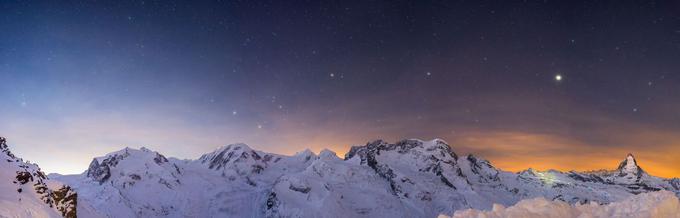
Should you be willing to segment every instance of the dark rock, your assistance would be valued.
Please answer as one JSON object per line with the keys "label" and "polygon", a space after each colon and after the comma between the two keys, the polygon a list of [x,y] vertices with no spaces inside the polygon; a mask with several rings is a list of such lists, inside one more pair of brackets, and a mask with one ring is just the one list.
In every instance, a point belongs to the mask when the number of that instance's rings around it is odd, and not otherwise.
{"label": "dark rock", "polygon": [[87,171],[87,177],[89,177],[96,181],[97,181],[101,184],[102,184],[108,180],[111,176],[110,169],[108,165],[103,162],[101,164],[96,160],[98,159],[93,159]]}
{"label": "dark rock", "polygon": [[305,193],[305,194],[309,192],[310,190],[311,192],[311,187],[301,186],[303,187],[297,186],[292,185],[294,184],[290,184],[289,189],[297,192]]}
{"label": "dark rock", "polygon": [[17,172],[16,181],[23,185],[24,184],[28,183],[30,180],[32,183],[33,179],[33,176],[28,172]]}

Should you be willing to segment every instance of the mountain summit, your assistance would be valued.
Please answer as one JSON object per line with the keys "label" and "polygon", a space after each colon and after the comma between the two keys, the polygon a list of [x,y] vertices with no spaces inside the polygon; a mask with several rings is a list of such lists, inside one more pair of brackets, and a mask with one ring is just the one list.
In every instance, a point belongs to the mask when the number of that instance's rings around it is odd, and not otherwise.
{"label": "mountain summit", "polygon": [[629,153],[625,159],[620,163],[617,169],[620,173],[621,176],[634,176],[639,178],[640,177],[644,174],[644,172],[638,165],[633,155]]}

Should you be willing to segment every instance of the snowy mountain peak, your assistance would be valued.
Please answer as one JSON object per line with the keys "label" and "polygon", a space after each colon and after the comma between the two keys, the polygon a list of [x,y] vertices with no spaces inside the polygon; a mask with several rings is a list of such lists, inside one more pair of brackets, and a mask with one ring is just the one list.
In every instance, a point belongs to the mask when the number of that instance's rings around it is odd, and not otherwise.
{"label": "snowy mountain peak", "polygon": [[311,160],[315,160],[318,159],[318,156],[313,152],[309,149],[305,149],[305,150],[298,152],[293,156],[302,162],[306,162]]}
{"label": "snowy mountain peak", "polygon": [[251,147],[246,144],[242,143],[233,143],[235,144],[231,144],[219,147],[217,150],[217,151],[226,150],[240,150],[249,151],[253,150]]}
{"label": "snowy mountain peak", "polygon": [[309,149],[305,149],[305,150],[298,152],[293,156],[297,156],[304,157],[311,156],[315,156],[314,152],[313,152]]}
{"label": "snowy mountain peak", "polygon": [[208,169],[224,171],[228,170],[240,175],[258,174],[265,170],[270,164],[278,162],[283,157],[267,153],[253,150],[245,144],[240,143],[238,144],[234,144],[223,146],[212,152],[203,155],[196,161],[203,165],[207,165]]}
{"label": "snowy mountain peak", "polygon": [[396,142],[393,145],[383,140],[377,140],[370,142],[363,146],[353,146],[346,155],[345,159],[350,159],[358,155],[360,157],[365,157],[367,152],[378,152],[382,150],[387,151],[395,151],[400,154],[404,154],[414,152],[420,155],[425,155],[425,154],[444,157],[450,157],[454,159],[451,161],[456,161],[458,157],[446,142],[440,139],[436,139],[428,141],[425,141],[417,139],[407,139]]}
{"label": "snowy mountain peak", "polygon": [[[112,169],[117,168],[122,163],[125,167],[121,167],[120,171],[141,167],[145,169],[154,168],[158,168],[168,162],[167,158],[161,154],[143,147],[141,149],[137,149],[126,147],[125,149],[110,153],[102,157],[94,158],[91,162],[86,172],[86,176],[101,184],[108,181],[112,174]],[[118,174],[124,174],[123,172]]]}
{"label": "snowy mountain peak", "polygon": [[322,150],[321,150],[318,156],[323,159],[339,159],[336,153],[328,149],[324,149]]}
{"label": "snowy mountain peak", "polygon": [[639,178],[644,172],[637,164],[637,163],[633,155],[629,153],[626,157],[619,165],[617,169],[620,173],[622,175],[635,175]]}
{"label": "snowy mountain peak", "polygon": [[499,170],[494,167],[490,162],[484,159],[475,156],[470,154],[465,158],[469,163],[469,168],[472,173],[479,176],[479,182],[489,182],[493,181],[497,182],[500,181],[499,174]]}

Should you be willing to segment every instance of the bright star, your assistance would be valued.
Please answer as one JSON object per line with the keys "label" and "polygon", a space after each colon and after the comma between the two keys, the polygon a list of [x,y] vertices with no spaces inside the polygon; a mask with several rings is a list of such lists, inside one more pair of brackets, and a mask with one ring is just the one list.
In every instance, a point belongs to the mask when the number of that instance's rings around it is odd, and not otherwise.
{"label": "bright star", "polygon": [[562,80],[562,76],[559,74],[558,73],[555,77],[556,82],[557,81],[561,81]]}

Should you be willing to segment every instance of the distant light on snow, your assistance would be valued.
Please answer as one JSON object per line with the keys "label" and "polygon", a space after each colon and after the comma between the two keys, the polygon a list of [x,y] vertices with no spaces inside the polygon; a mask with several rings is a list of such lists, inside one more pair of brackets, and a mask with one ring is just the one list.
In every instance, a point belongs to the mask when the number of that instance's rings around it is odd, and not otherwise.
{"label": "distant light on snow", "polygon": [[555,182],[559,182],[559,180],[553,173],[549,172],[535,172],[535,173],[538,177],[540,179],[547,184],[551,185],[557,183]]}

